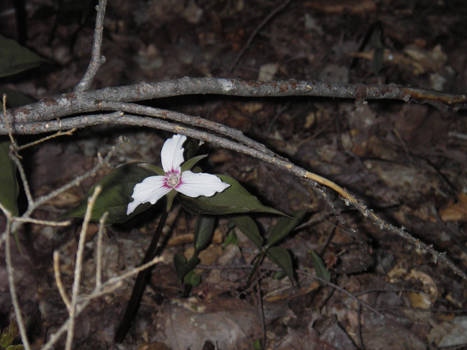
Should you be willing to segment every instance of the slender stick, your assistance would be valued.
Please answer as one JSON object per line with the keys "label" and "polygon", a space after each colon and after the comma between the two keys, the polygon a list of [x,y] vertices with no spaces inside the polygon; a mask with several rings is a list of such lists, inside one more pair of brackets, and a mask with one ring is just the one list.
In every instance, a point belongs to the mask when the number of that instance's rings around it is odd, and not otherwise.
{"label": "slender stick", "polygon": [[[123,317],[115,333],[115,341],[120,344],[124,339],[138,311],[143,294],[149,278],[151,274],[153,266],[138,273],[133,289],[132,294],[128,303]],[[159,221],[157,228],[152,238],[152,240],[146,252],[142,262],[143,265],[155,258],[157,251],[157,246],[168,215],[168,212],[164,210]]]}
{"label": "slender stick", "polygon": [[104,26],[104,22],[105,12],[107,0],[99,0],[99,3],[96,7],[97,12],[96,19],[96,23],[94,31],[93,48],[92,47],[91,59],[89,64],[87,70],[82,79],[75,88],[75,91],[84,91],[88,89],[92,83],[97,72],[100,67],[105,61],[105,57],[101,55],[102,39]]}
{"label": "slender stick", "polygon": [[42,220],[26,217],[16,217],[15,216],[14,221],[18,222],[27,223],[50,226],[68,226],[71,224],[71,220],[62,221],[58,221]]}
{"label": "slender stick", "polygon": [[69,323],[66,341],[65,350],[71,350],[72,343],[74,334],[74,327],[79,293],[79,289],[81,280],[82,265],[85,245],[87,228],[90,221],[93,207],[98,196],[102,189],[102,186],[96,186],[94,192],[90,198],[88,199],[88,203],[81,230],[79,238],[78,247],[76,258],[74,276],[74,281],[72,291],[72,296],[69,317],[70,322]]}
{"label": "slender stick", "polygon": [[7,226],[4,233],[5,237],[6,265],[7,269],[8,281],[10,293],[15,314],[23,345],[26,350],[30,350],[31,349],[27,335],[26,329],[24,321],[19,303],[15,285],[14,276],[14,269],[12,264],[10,243],[11,225],[11,217],[7,215]]}
{"label": "slender stick", "polygon": [[55,278],[58,290],[61,297],[66,306],[69,313],[71,312],[71,304],[69,299],[66,293],[63,283],[61,279],[60,266],[60,256],[59,251],[55,250],[53,254],[53,260],[54,264],[53,265]]}
{"label": "slender stick", "polygon": [[233,63],[230,68],[230,72],[233,72],[241,58],[249,47],[256,36],[261,30],[275,15],[286,7],[287,7],[291,0],[287,0],[281,4],[268,14],[255,29],[250,36],[247,41],[247,42],[236,57]]}
{"label": "slender stick", "polygon": [[[110,279],[101,285],[103,286],[97,290],[93,291],[90,295],[82,296],[79,299],[79,304],[76,309],[75,316],[77,316],[89,305],[90,301],[101,296],[112,292],[117,288],[121,287],[123,280],[127,279],[135,275],[141,271],[157,264],[163,261],[163,258],[159,257],[156,257],[149,262],[137,268],[133,268],[119,276]],[[40,350],[50,350],[58,340],[67,330],[70,322],[70,318],[65,322],[64,322],[56,332],[52,334],[47,342]]]}
{"label": "slender stick", "polygon": [[65,131],[58,131],[55,133],[51,135],[41,138],[38,140],[19,146],[18,147],[18,151],[20,151],[30,147],[35,146],[46,141],[62,136],[71,136],[76,130],[76,128],[73,129]]}
{"label": "slender stick", "polygon": [[95,287],[97,291],[101,286],[102,282],[102,244],[104,228],[105,222],[108,216],[108,212],[105,212],[100,219],[99,224],[98,236],[97,240],[96,249],[96,285]]}

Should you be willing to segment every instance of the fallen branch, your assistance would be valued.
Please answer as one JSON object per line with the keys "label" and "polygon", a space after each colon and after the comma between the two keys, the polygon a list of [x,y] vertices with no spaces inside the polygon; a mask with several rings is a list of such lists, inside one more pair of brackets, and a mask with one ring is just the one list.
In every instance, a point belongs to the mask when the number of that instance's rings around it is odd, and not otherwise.
{"label": "fallen branch", "polygon": [[[246,81],[235,79],[205,78],[185,78],[153,83],[140,83],[132,85],[117,87],[110,87],[93,91],[68,93],[53,97],[46,98],[38,102],[7,111],[8,118],[16,125],[25,123],[51,120],[80,113],[102,110],[100,104],[105,101],[120,102],[138,101],[187,95],[218,94],[216,95],[251,97],[273,97],[296,96],[324,97],[361,100],[398,100],[406,102],[431,103],[445,104],[460,109],[467,109],[467,94],[451,94],[422,89],[404,87],[393,84],[385,85],[343,84],[306,81],[282,81],[270,82]],[[3,123],[0,126],[0,134],[7,134],[7,129]]]}
{"label": "fallen branch", "polygon": [[21,124],[22,128],[16,125],[15,133],[39,133],[57,130],[61,127],[67,128],[78,128],[103,124],[126,125],[152,128],[182,134],[200,140],[237,152],[245,154],[273,165],[284,170],[309,183],[321,194],[332,208],[332,201],[328,196],[325,190],[321,185],[331,189],[339,194],[347,205],[352,205],[365,217],[382,230],[398,235],[415,246],[417,250],[430,254],[435,262],[439,261],[443,263],[459,276],[467,281],[467,274],[458,267],[447,257],[445,253],[439,252],[431,246],[419,240],[403,228],[399,228],[385,221],[368,208],[365,203],[337,184],[321,176],[296,165],[288,160],[275,154],[271,151],[263,152],[237,141],[235,141],[200,130],[190,128],[180,124],[154,118],[129,115],[120,112],[120,117],[116,118],[114,114],[89,115],[67,118],[61,121]]}

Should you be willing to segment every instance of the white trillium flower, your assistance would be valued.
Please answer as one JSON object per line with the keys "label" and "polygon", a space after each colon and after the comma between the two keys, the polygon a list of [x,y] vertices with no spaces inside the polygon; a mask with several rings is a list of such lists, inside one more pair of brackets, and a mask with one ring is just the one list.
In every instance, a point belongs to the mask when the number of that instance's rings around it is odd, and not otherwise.
{"label": "white trillium flower", "polygon": [[161,162],[165,175],[161,176],[151,176],[146,178],[141,182],[135,185],[132,196],[133,201],[128,204],[127,211],[127,215],[131,214],[139,205],[147,202],[154,204],[161,198],[173,190],[190,197],[194,197],[205,196],[209,197],[228,188],[230,184],[225,183],[218,177],[214,175],[205,173],[194,173],[191,171],[181,171],[181,165],[184,161],[183,153],[184,151],[183,144],[186,140],[186,136],[180,135],[176,135],[166,140],[161,151]]}

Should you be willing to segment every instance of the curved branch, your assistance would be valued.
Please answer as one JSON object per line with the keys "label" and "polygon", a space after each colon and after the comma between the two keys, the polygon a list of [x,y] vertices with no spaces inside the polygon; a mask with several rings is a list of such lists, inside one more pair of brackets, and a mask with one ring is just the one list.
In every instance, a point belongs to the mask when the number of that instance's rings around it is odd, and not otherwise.
{"label": "curved branch", "polygon": [[306,81],[287,81],[265,82],[215,78],[186,78],[154,83],[142,83],[118,87],[110,87],[93,91],[68,93],[44,99],[39,102],[8,111],[11,120],[17,122],[33,122],[50,120],[69,115],[86,112],[90,110],[98,110],[102,101],[126,102],[147,100],[186,95],[215,94],[232,96],[255,97],[310,96],[363,100],[379,100],[383,99],[398,100],[408,102],[412,101],[422,103],[439,103],[461,109],[467,109],[467,94],[449,94],[428,90],[405,87],[392,84],[386,85],[343,84]]}
{"label": "curved branch", "polygon": [[88,89],[91,85],[96,74],[101,65],[105,62],[105,57],[101,55],[102,40],[104,25],[105,12],[107,0],[100,0],[98,5],[96,7],[97,14],[96,17],[96,23],[94,31],[93,47],[92,48],[91,59],[86,72],[81,80],[75,88],[75,91],[84,91]]}
{"label": "curved branch", "polygon": [[467,274],[458,267],[447,257],[445,253],[441,253],[413,236],[403,228],[399,228],[387,222],[373,212],[361,201],[340,186],[325,178],[306,170],[283,158],[276,156],[273,152],[266,153],[240,143],[206,132],[163,120],[132,115],[124,115],[122,111],[119,117],[115,118],[115,113],[96,115],[89,115],[67,118],[60,121],[54,121],[20,124],[14,126],[14,133],[29,134],[47,132],[70,128],[81,128],[89,126],[104,124],[113,124],[145,127],[178,133],[207,142],[211,143],[226,149],[245,154],[273,165],[296,176],[310,184],[324,196],[328,203],[330,202],[324,189],[320,185],[330,188],[338,193],[348,205],[352,204],[361,214],[382,230],[386,230],[401,237],[412,244],[418,249],[431,255],[434,260],[442,262],[461,278],[467,281]]}

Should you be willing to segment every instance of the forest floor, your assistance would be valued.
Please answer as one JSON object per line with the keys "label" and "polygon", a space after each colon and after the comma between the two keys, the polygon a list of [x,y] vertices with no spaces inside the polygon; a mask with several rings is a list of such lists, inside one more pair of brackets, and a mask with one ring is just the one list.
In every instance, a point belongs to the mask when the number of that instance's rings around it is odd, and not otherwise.
{"label": "forest floor", "polygon": [[[237,231],[234,243],[227,244],[228,220],[220,219],[211,245],[202,253],[201,283],[184,299],[172,262],[175,252],[192,252],[194,217],[181,212],[174,220],[172,234],[162,255],[166,261],[155,269],[132,328],[121,346],[113,343],[114,333],[133,288],[132,278],[114,292],[96,300],[77,319],[75,349],[250,349],[265,336],[267,349],[467,349],[467,282],[403,239],[378,228],[335,195],[332,209],[314,190],[287,173],[243,155],[212,147],[206,166],[214,172],[232,175],[266,204],[288,213],[307,209],[306,221],[281,245],[293,253],[299,283],[294,287],[287,278],[278,279],[275,266],[266,259],[251,285],[245,288],[256,248]],[[160,81],[184,77],[220,77],[250,80],[316,80],[334,83],[395,84],[456,93],[467,93],[467,6],[464,1],[336,0],[279,1],[267,0],[177,0],[139,1],[109,0],[102,51],[107,60],[98,72],[93,88],[123,85],[144,81]],[[312,97],[246,98],[203,95],[149,101],[150,105],[199,116],[236,128],[301,166],[334,181],[364,200],[376,214],[444,253],[462,270],[467,271],[467,112],[436,104],[407,103],[396,101],[359,101]],[[72,90],[89,64],[94,17],[93,3],[64,1],[59,8],[53,0],[27,0],[28,47],[49,61],[41,67],[12,79],[0,79],[0,85],[39,99]],[[24,155],[34,195],[45,194],[94,166],[98,151],[104,154],[113,146],[118,146],[113,159],[115,165],[137,160],[158,164],[161,145],[170,134],[137,128],[103,127],[87,129],[40,145]],[[66,288],[71,288],[79,225],[61,229],[31,226],[21,239],[26,249],[22,255],[15,249],[14,263],[20,302],[36,349],[66,320],[68,313],[55,286],[52,253],[58,249],[62,257],[62,277]],[[108,278],[140,263],[158,220],[146,220],[140,223],[108,227],[104,239],[104,277]],[[42,207],[37,216],[55,218],[79,203],[98,178],[92,178]],[[0,326],[6,327],[13,316],[4,264],[0,266]],[[82,290],[93,290],[94,264],[93,235],[86,245]],[[15,17],[7,3],[0,5],[0,34],[16,38]],[[311,250],[322,257],[334,285],[316,282]],[[265,232],[276,221],[275,217],[257,216]],[[104,169],[97,176],[103,177],[110,170]],[[276,10],[263,27],[259,25]],[[98,229],[91,224],[91,235]]]}

